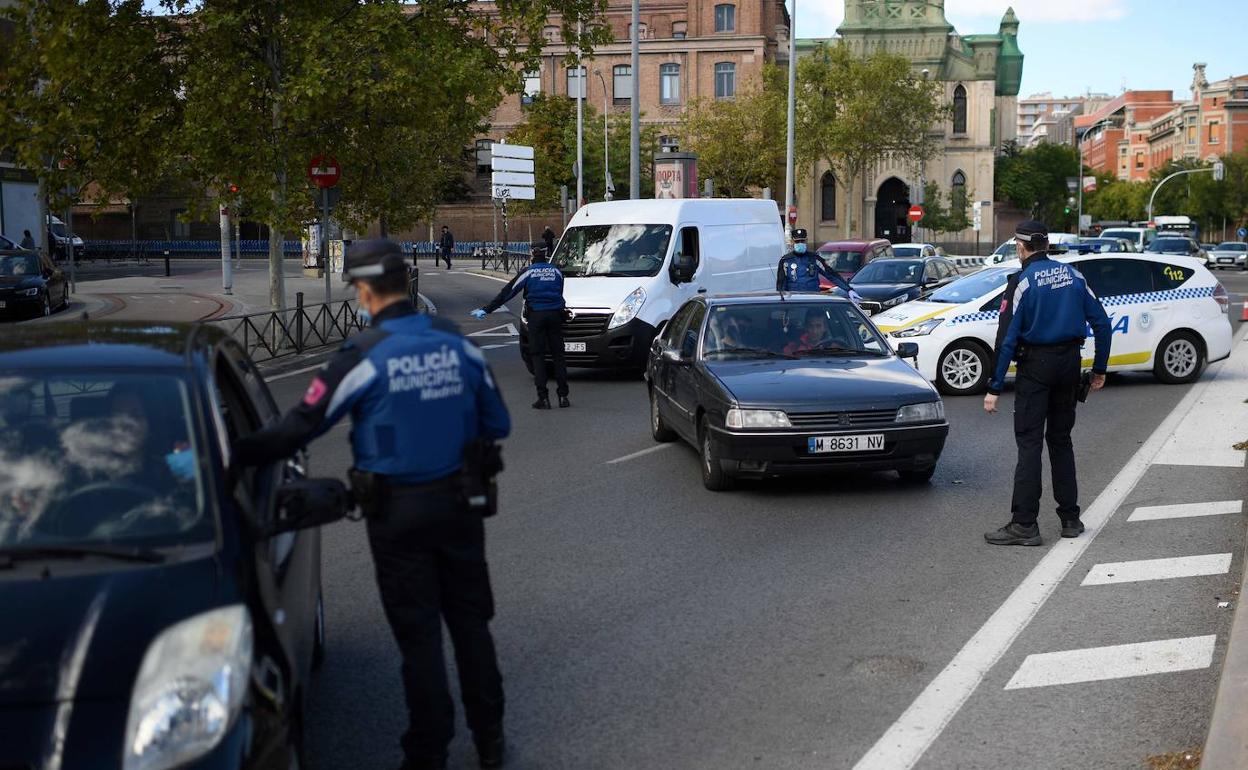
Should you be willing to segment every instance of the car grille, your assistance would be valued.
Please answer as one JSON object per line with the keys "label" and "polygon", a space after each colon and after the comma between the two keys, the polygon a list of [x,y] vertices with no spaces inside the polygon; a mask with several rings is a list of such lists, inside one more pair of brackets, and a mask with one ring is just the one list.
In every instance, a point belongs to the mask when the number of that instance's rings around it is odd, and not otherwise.
{"label": "car grille", "polygon": [[788,413],[789,420],[794,427],[806,430],[842,430],[873,427],[882,427],[894,425],[897,409],[880,410],[829,412]]}
{"label": "car grille", "polygon": [[604,333],[611,314],[605,313],[579,313],[570,321],[565,321],[563,328],[563,335],[566,340],[572,340],[596,337]]}

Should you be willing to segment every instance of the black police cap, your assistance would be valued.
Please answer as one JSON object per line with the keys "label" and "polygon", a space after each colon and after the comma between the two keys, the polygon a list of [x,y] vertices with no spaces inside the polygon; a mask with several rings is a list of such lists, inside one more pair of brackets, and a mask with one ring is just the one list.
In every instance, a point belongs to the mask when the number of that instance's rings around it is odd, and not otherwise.
{"label": "black police cap", "polygon": [[404,254],[400,245],[390,239],[367,239],[353,242],[348,246],[344,262],[343,280],[349,283],[359,280],[377,279],[387,275],[405,272],[407,268]]}
{"label": "black police cap", "polygon": [[1048,241],[1048,231],[1047,227],[1043,222],[1036,220],[1025,220],[1016,225],[1015,238],[1028,243],[1035,244]]}
{"label": "black police cap", "polygon": [[806,228],[795,228],[791,231],[792,239],[795,241],[806,241],[808,236]]}
{"label": "black police cap", "polygon": [[535,242],[530,245],[530,252],[532,257],[536,259],[544,259],[548,257],[546,246],[540,242]]}

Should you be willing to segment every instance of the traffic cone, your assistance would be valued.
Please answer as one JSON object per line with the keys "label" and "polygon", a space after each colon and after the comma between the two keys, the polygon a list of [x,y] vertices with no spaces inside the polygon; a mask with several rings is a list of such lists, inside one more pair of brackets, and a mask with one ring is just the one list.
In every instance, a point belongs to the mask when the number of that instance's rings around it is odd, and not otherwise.
{"label": "traffic cone", "polygon": [[1242,305],[1241,322],[1248,322],[1248,298],[1246,298]]}

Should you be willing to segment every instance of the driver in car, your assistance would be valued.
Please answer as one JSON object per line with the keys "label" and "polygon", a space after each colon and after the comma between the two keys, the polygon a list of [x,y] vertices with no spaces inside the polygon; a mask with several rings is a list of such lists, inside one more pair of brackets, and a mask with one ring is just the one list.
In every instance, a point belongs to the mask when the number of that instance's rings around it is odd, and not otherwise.
{"label": "driver in car", "polygon": [[783,352],[787,355],[792,355],[837,344],[831,335],[828,324],[828,320],[822,312],[811,312],[806,317],[803,332],[798,339],[787,344]]}
{"label": "driver in car", "polygon": [[110,397],[114,418],[123,421],[133,440],[117,448],[128,452],[127,464],[135,469],[129,475],[158,489],[168,489],[174,485],[169,483],[170,479],[180,483],[195,480],[197,461],[188,441],[168,439],[162,447],[160,439],[153,435],[152,422],[143,392],[137,388],[120,385],[115,387]]}

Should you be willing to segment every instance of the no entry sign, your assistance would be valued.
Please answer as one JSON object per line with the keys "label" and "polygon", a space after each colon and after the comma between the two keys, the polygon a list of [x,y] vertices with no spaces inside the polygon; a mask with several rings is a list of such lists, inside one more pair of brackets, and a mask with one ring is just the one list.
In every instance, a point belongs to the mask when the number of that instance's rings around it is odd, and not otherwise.
{"label": "no entry sign", "polygon": [[919,222],[924,216],[924,210],[919,204],[913,204],[908,211],[908,217],[911,222]]}
{"label": "no entry sign", "polygon": [[329,156],[319,155],[311,159],[308,168],[308,178],[318,187],[324,189],[336,186],[340,180],[341,174],[341,169],[336,159]]}

